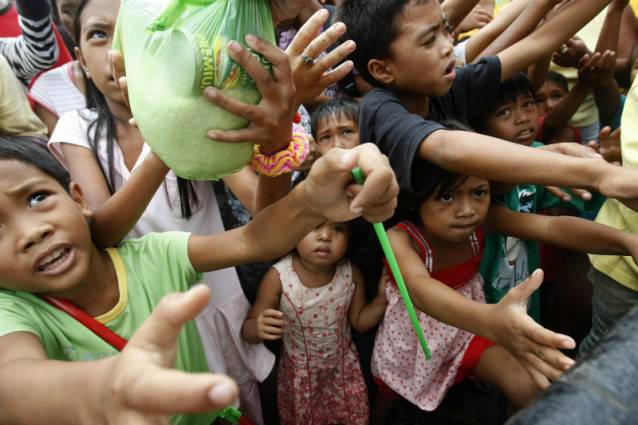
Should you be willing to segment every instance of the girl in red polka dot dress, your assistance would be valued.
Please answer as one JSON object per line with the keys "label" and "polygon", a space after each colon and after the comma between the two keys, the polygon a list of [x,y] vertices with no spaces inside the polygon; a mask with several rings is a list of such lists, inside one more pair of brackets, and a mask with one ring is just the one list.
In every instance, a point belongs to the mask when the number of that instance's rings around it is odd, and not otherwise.
{"label": "girl in red polka dot dress", "polygon": [[433,356],[427,361],[419,344],[395,283],[391,278],[386,279],[387,310],[376,335],[371,371],[380,390],[372,423],[383,423],[394,401],[402,397],[424,410],[431,411],[437,407],[451,386],[472,375],[499,386],[514,408],[522,407],[541,389],[560,376],[574,362],[557,349],[575,348],[573,339],[544,329],[527,315],[527,299],[542,283],[542,273],[539,269],[528,279],[514,288],[497,304],[485,304],[482,276],[478,272],[483,250],[483,230],[525,239],[539,240],[578,251],[608,253],[618,250],[629,256],[633,252],[638,258],[637,236],[574,217],[556,217],[514,212],[499,205],[490,205],[490,183],[486,179],[444,172],[432,194],[420,202],[416,220],[401,222],[388,231],[388,235],[413,302],[418,311],[418,317]]}
{"label": "girl in red polka dot dress", "polygon": [[300,241],[293,253],[285,257],[269,270],[260,285],[256,303],[250,311],[243,327],[243,337],[253,343],[284,338],[278,374],[278,407],[281,424],[326,424],[367,425],[369,416],[367,394],[356,350],[351,338],[351,324],[358,332],[364,332],[375,326],[382,318],[387,304],[383,285],[378,295],[371,303],[366,305],[362,272],[345,257],[348,243],[348,231],[345,224],[325,222],[313,230]]}

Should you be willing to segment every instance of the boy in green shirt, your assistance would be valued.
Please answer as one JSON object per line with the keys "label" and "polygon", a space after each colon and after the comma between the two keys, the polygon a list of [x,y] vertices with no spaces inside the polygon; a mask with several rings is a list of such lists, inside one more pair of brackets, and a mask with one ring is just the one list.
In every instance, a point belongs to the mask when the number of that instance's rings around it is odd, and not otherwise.
{"label": "boy in green shirt", "polygon": [[[215,235],[203,236],[173,232],[148,235],[142,239],[125,242],[116,249],[99,250],[92,241],[88,223],[91,214],[79,188],[44,147],[26,138],[4,138],[0,140],[0,288],[0,391],[0,423],[15,424],[144,424],[167,423],[170,413],[204,413],[171,417],[171,424],[210,424],[216,415],[213,411],[233,402],[238,388],[228,378],[204,373],[207,368],[198,334],[191,321],[207,303],[208,289],[197,287],[182,295],[173,294],[162,300],[167,293],[184,291],[196,283],[201,272],[249,262],[275,258],[288,252],[310,229],[326,220],[345,221],[361,215],[374,222],[388,218],[395,208],[398,186],[387,161],[372,144],[362,145],[350,151],[334,150],[315,164],[307,179],[282,199],[260,213],[246,226]],[[41,300],[40,295],[67,300],[130,343],[120,353],[67,314]],[[359,165],[368,177],[363,187],[351,183],[350,169]],[[175,366],[183,372],[166,369]]]}

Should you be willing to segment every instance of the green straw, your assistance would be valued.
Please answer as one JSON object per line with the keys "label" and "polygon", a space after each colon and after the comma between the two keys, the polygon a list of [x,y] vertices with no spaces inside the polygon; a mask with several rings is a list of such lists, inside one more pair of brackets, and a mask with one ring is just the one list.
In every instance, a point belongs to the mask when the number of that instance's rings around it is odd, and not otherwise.
{"label": "green straw", "polygon": [[[419,322],[417,316],[415,309],[411,300],[404,281],[397,261],[387,236],[386,232],[382,223],[373,223],[373,227],[381,245],[381,246],[401,295],[406,309],[424,353],[427,361],[431,359],[431,353],[429,349]],[[363,184],[364,180],[363,172],[359,166],[352,170],[352,174],[356,183]]]}

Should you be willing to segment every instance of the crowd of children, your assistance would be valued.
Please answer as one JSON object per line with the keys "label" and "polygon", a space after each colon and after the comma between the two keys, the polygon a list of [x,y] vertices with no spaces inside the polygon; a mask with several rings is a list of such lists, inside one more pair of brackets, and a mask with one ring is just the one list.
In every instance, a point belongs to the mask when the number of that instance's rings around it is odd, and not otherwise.
{"label": "crowd of children", "polygon": [[[268,0],[279,47],[252,36],[226,44],[230,56],[252,77],[262,96],[258,105],[248,105],[210,86],[201,95],[209,102],[250,121],[244,130],[209,130],[208,138],[223,142],[253,141],[265,158],[286,149],[300,127],[310,141],[306,161],[275,176],[249,166],[223,179],[223,196],[213,183],[179,178],[147,145],[130,109],[124,60],[112,47],[121,0],[0,0],[0,22],[11,22],[23,35],[0,31],[0,419],[0,424],[210,424],[236,421],[229,406],[238,407],[245,424],[395,424],[402,406],[435,413],[454,386],[470,381],[487,383],[503,396],[501,419],[524,407],[590,351],[638,301],[638,173],[635,169],[638,92],[633,83],[638,63],[638,19],[630,0]],[[428,360],[416,335],[396,279],[369,224],[383,222],[432,355]],[[367,179],[355,185],[350,171],[358,165]],[[259,262],[249,279],[238,267]]]}

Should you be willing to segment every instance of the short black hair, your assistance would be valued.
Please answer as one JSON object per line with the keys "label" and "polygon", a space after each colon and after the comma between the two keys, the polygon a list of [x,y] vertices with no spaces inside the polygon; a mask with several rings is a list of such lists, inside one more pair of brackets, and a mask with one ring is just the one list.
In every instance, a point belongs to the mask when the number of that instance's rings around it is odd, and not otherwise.
{"label": "short black hair", "polygon": [[546,76],[546,82],[551,81],[557,84],[562,87],[565,91],[565,92],[569,92],[568,80],[565,76],[557,72],[553,71],[548,71],[547,75]]}
{"label": "short black hair", "polygon": [[341,40],[353,40],[356,44],[356,49],[350,56],[356,69],[365,80],[377,87],[381,84],[368,72],[368,63],[372,58],[384,59],[389,57],[390,44],[398,36],[400,29],[400,16],[405,6],[410,3],[425,3],[438,0],[342,0],[337,9],[337,20],[343,22],[347,29]]}
{"label": "short black hair", "polygon": [[490,113],[503,104],[509,102],[516,102],[517,97],[521,95],[527,95],[534,99],[535,99],[535,92],[532,84],[528,77],[524,72],[520,72],[508,80],[504,81],[499,86],[495,100],[483,110],[481,114],[471,120],[471,124],[478,132],[483,133],[485,132],[485,122]]}
{"label": "short black hair", "polygon": [[336,118],[336,119],[345,118],[351,120],[358,125],[359,106],[357,102],[352,100],[340,98],[335,98],[320,104],[311,114],[311,127],[312,135],[316,141],[317,135],[317,125],[327,119]]}
{"label": "short black hair", "polygon": [[8,136],[4,135],[0,137],[0,161],[18,161],[22,163],[36,168],[54,179],[67,191],[69,190],[70,181],[70,177],[68,173],[64,168],[49,151],[45,146],[46,140],[37,137],[27,136]]}

